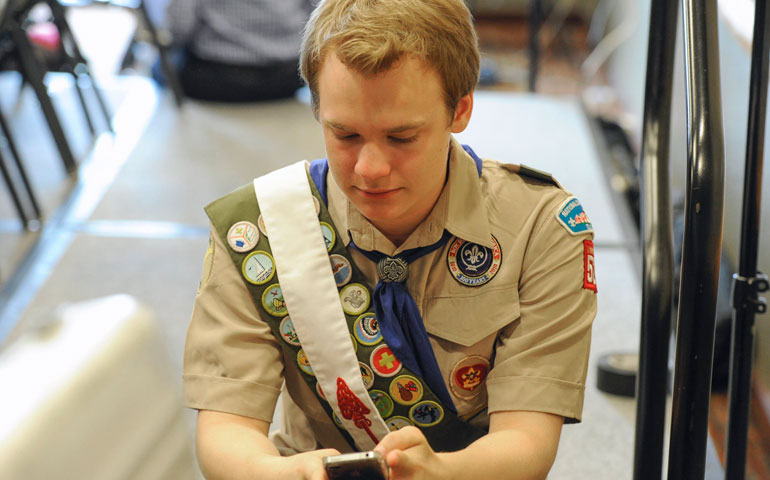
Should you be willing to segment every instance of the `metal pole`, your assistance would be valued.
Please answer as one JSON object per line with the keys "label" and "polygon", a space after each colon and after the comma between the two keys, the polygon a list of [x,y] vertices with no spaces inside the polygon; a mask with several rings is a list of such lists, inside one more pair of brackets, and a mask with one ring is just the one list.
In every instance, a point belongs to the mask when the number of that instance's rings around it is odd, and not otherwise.
{"label": "metal pole", "polygon": [[688,142],[688,172],[678,318],[675,377],[668,475],[670,479],[704,479],[705,461],[715,326],[716,305],[723,223],[724,171],[724,154],[719,69],[716,0],[683,0]]}
{"label": "metal pole", "polygon": [[755,6],[747,136],[744,183],[744,189],[739,270],[733,281],[733,316],[729,389],[729,411],[726,442],[725,478],[729,480],[745,479],[747,442],[754,338],[753,330],[755,314],[766,311],[765,301],[758,296],[758,292],[767,290],[767,278],[757,274],[757,262],[765,131],[768,75],[768,55],[770,51],[770,36],[767,31],[770,26],[770,12],[765,1],[757,0]]}
{"label": "metal pole", "polygon": [[541,11],[541,0],[529,0],[529,69],[528,86],[530,92],[536,92],[536,81],[538,72],[539,60],[539,35]]}
{"label": "metal pole", "polygon": [[641,159],[643,257],[643,280],[640,348],[636,395],[637,407],[635,437],[634,480],[647,480],[661,477],[662,468],[669,346],[671,326],[673,283],[673,249],[671,208],[669,186],[669,156],[671,103],[678,8],[677,0],[653,0],[651,4]]}

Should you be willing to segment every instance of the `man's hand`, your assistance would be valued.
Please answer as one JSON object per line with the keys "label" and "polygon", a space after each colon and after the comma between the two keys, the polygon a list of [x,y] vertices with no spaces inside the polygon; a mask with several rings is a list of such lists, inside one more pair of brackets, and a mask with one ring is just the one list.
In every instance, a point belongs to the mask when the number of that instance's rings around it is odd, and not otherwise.
{"label": "man's hand", "polygon": [[419,429],[412,426],[387,434],[374,449],[382,454],[390,468],[391,480],[412,480],[435,479],[448,480],[467,477],[469,472],[473,472],[473,478],[501,480],[524,480],[545,479],[556,455],[563,420],[561,416],[546,413],[523,411],[494,412],[490,416],[490,432],[464,449],[454,452],[435,453]]}
{"label": "man's hand", "polygon": [[382,454],[390,470],[390,480],[444,479],[449,478],[447,467],[439,454],[433,451],[423,433],[417,427],[409,426],[386,435],[374,449]]}
{"label": "man's hand", "polygon": [[334,455],[339,455],[340,452],[335,449],[322,449],[293,455],[286,457],[274,457],[277,464],[275,470],[271,469],[275,474],[274,478],[297,480],[327,480],[327,476],[323,464],[323,457]]}
{"label": "man's hand", "polygon": [[203,474],[208,480],[251,480],[264,478],[268,479],[295,480],[328,480],[323,466],[323,457],[340,453],[335,449],[324,449],[283,457],[268,438],[269,423],[258,419],[220,412],[201,410],[198,415],[197,446],[198,457]]}

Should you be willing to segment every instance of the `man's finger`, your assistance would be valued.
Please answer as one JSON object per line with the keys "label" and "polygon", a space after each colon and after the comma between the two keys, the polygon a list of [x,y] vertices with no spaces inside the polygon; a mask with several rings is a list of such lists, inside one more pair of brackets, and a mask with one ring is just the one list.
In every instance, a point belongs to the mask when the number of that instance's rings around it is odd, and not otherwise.
{"label": "man's finger", "polygon": [[419,429],[413,426],[408,426],[394,432],[391,432],[383,438],[374,450],[378,451],[384,455],[393,450],[405,450],[426,442],[425,437]]}
{"label": "man's finger", "polygon": [[414,470],[414,462],[410,457],[410,456],[403,451],[399,450],[395,450],[389,452],[385,459],[390,471],[390,476],[391,480],[397,480],[401,478],[409,478]]}

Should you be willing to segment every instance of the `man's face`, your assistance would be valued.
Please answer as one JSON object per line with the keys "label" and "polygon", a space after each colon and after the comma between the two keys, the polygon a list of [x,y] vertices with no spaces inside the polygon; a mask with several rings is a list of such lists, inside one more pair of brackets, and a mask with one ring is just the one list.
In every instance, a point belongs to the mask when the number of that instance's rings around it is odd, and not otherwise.
{"label": "man's face", "polygon": [[445,183],[450,133],[463,131],[468,122],[472,108],[472,93],[463,98],[451,119],[445,106],[441,81],[437,73],[418,59],[406,56],[387,71],[377,75],[362,75],[348,68],[333,54],[328,54],[318,76],[319,112],[330,169],[335,181],[359,211],[396,244],[401,243],[431,211]]}

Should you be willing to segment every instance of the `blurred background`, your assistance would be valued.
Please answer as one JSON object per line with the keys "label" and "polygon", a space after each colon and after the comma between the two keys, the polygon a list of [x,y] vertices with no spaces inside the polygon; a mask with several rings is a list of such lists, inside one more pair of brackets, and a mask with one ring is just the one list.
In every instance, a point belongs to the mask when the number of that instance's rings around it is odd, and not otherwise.
{"label": "blurred background", "polygon": [[[251,17],[218,24],[226,33],[205,30],[194,17],[190,3],[162,0],[0,0],[0,161],[4,180],[0,195],[0,479],[175,479],[200,478],[193,450],[195,413],[181,405],[181,372],[184,341],[210,230],[202,206],[258,176],[297,160],[324,157],[321,132],[309,109],[309,93],[295,76],[299,30],[314,2],[252,0]],[[650,0],[468,0],[481,41],[482,69],[471,126],[458,137],[483,156],[546,170],[581,199],[594,224],[599,310],[595,323],[583,423],[565,427],[551,478],[630,478],[633,459],[635,400],[597,389],[597,367],[608,352],[638,352],[641,297],[641,251],[639,233],[639,162],[650,15]],[[726,163],[724,240],[709,429],[707,478],[722,478],[730,324],[729,283],[738,263],[753,16],[752,0],[719,1],[719,41]],[[767,315],[757,316],[747,478],[770,478],[770,328]],[[682,41],[680,31],[675,62],[670,150],[675,247],[681,245],[686,166],[686,136]],[[770,272],[770,174],[764,173],[758,270]]]}

